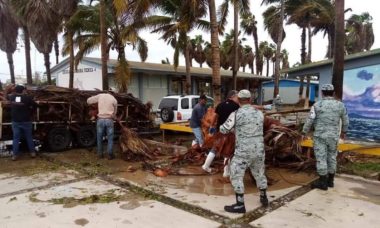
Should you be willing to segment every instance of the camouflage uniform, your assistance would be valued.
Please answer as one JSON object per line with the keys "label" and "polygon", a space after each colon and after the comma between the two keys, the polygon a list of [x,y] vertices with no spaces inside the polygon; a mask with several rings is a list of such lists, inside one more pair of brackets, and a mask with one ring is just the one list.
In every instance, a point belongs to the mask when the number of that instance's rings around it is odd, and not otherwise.
{"label": "camouflage uniform", "polygon": [[314,146],[314,151],[317,162],[317,172],[321,177],[328,174],[334,174],[336,170],[336,164],[337,148],[340,132],[340,120],[342,120],[342,131],[346,132],[349,124],[347,112],[343,103],[332,97],[325,97],[320,101],[316,103],[311,109],[310,114],[303,128],[302,132],[305,134],[309,132],[311,127],[314,126],[314,132],[313,136]]}
{"label": "camouflage uniform", "polygon": [[232,113],[224,124],[220,126],[220,132],[225,134],[235,128],[236,142],[234,156],[232,159],[230,167],[230,179],[236,194],[244,194],[244,185],[243,181],[245,170],[249,167],[251,172],[255,179],[259,189],[267,189],[267,180],[264,173],[265,163],[264,165],[265,157],[264,150],[263,127],[263,122],[264,118],[262,112],[249,105],[244,105],[236,111]]}

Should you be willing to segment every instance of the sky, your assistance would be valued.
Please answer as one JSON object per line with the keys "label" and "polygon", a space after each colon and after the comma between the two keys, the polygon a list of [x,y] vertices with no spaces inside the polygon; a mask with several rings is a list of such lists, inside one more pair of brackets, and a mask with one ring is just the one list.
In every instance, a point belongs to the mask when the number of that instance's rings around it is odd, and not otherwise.
{"label": "sky", "polygon": [[[380,48],[380,15],[378,12],[378,7],[369,7],[375,4],[375,0],[345,0],[345,8],[351,8],[352,12],[345,13],[345,19],[349,18],[351,14],[360,14],[367,11],[373,18],[373,27],[375,35],[375,42],[371,49]],[[146,62],[157,63],[161,63],[161,60],[168,58],[172,64],[174,50],[161,39],[159,34],[153,34],[148,31],[144,31],[140,34],[148,43],[148,57]],[[301,44],[300,40],[301,34],[301,30],[295,25],[285,25],[286,37],[281,47],[288,50],[290,66],[300,61],[300,52]],[[259,42],[264,41],[273,42],[270,38],[267,31],[264,31],[262,13],[269,6],[260,6],[262,0],[250,0],[251,12],[255,15],[258,22],[258,34]],[[320,34],[318,34],[312,38],[312,61],[319,61],[325,58],[327,43],[327,38]],[[25,77],[26,72],[24,51],[23,47],[23,43],[20,38],[18,48],[13,56],[16,76]],[[31,57],[32,72],[44,72],[45,70],[43,55],[38,52],[32,44]],[[5,52],[0,51],[0,80],[3,82],[10,78],[9,69]],[[138,54],[132,48],[127,46],[126,51],[126,56],[128,60],[135,61],[140,61]],[[190,33],[191,38],[197,35],[202,35],[204,40],[210,41],[210,34],[199,31],[194,31]],[[228,22],[226,31],[229,31],[233,26],[233,10],[231,5]],[[244,36],[247,40],[242,44],[247,45],[254,46],[252,37]],[[100,51],[95,51],[87,56],[100,58]],[[51,67],[55,66],[55,53],[50,56]],[[110,53],[110,59],[115,59],[117,56],[116,50]],[[184,59],[182,56],[180,60],[180,65],[184,65]],[[217,7],[221,4],[222,0],[216,0]],[[194,60],[193,66],[198,66]],[[60,60],[64,59],[61,55]],[[62,41],[59,45],[62,46]]]}

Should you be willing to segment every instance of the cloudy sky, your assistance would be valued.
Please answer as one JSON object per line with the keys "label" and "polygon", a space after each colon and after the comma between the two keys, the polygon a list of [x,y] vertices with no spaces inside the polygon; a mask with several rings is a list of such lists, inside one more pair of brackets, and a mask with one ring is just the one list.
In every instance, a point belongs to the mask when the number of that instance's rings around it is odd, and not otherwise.
{"label": "cloudy sky", "polygon": [[[373,18],[373,25],[375,36],[375,42],[371,49],[380,48],[380,15],[377,7],[374,7],[374,0],[345,0],[345,8],[351,8],[352,12],[346,13],[346,19],[353,13],[360,14],[368,11]],[[148,43],[149,52],[146,62],[160,63],[162,59],[168,58],[172,62],[173,51],[171,47],[166,45],[166,43],[159,39],[160,34],[152,34],[148,31],[145,31],[141,34]],[[301,30],[295,25],[285,26],[286,38],[283,43],[282,48],[287,49],[290,54],[289,59],[291,66],[300,60],[300,50],[301,46],[300,42]],[[267,32],[263,27],[262,12],[269,6],[260,6],[261,0],[251,0],[251,12],[255,15],[258,22],[258,31],[259,41],[265,41],[272,42]],[[318,61],[324,59],[327,45],[327,37],[324,38],[321,33],[313,37],[312,61]],[[14,54],[15,71],[16,75],[25,76],[25,61],[23,44],[19,38],[20,43],[17,50]],[[31,52],[31,58],[32,72],[44,72],[43,55],[38,52],[33,45]],[[6,55],[6,53],[0,51],[0,80],[3,82],[9,78],[9,70]],[[136,52],[131,47],[127,47],[126,50],[127,59],[133,61],[140,61]],[[193,31],[189,36],[194,37],[195,35],[202,34],[204,40],[210,40],[210,34],[199,31]],[[233,27],[233,20],[232,9],[231,7],[229,17],[227,31]],[[252,38],[245,36],[248,39],[243,43],[254,47]],[[88,56],[100,58],[100,51],[95,51]],[[55,64],[55,56],[51,55],[51,61],[53,67]],[[116,58],[116,52],[112,52],[109,58]],[[216,0],[216,4],[219,5],[223,0]],[[182,57],[179,64],[184,65],[184,61]],[[196,66],[195,61],[193,66]]]}

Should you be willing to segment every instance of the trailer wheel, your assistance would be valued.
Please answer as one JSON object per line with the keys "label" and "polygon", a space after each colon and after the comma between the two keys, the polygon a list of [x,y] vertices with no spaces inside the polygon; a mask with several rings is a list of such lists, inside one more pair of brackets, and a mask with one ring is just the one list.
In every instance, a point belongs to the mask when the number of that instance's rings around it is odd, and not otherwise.
{"label": "trailer wheel", "polygon": [[91,126],[83,126],[77,131],[76,136],[76,141],[79,147],[91,147],[95,145],[96,144],[97,136],[95,127]]}
{"label": "trailer wheel", "polygon": [[62,151],[68,148],[71,142],[71,134],[69,130],[65,128],[61,127],[57,127],[50,130],[47,138],[47,142],[49,150],[53,151],[51,152]]}

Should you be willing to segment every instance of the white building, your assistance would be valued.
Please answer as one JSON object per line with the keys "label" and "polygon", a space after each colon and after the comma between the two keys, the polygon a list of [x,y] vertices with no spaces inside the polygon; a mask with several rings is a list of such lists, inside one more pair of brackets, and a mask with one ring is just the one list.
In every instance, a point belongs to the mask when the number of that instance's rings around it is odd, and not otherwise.
{"label": "white building", "polygon": [[[186,75],[185,66],[179,66],[176,71],[172,65],[153,63],[146,63],[129,61],[131,73],[131,78],[127,91],[144,102],[151,101],[156,109],[160,100],[164,96],[178,94],[183,94],[185,89]],[[78,66],[77,70],[74,74],[74,88],[82,90],[89,90],[102,89],[101,64],[101,58],[96,58],[84,57]],[[212,96],[212,70],[208,68],[191,67],[191,73],[192,83],[191,94],[197,94],[204,93]],[[56,86],[68,87],[69,83],[69,59],[65,59],[51,69],[51,77],[56,79]],[[265,77],[242,72],[238,72],[238,89],[255,89],[260,90],[262,80],[271,80]],[[225,95],[232,87],[232,71],[225,70],[221,70],[222,84],[222,94]],[[108,60],[109,88],[115,88],[114,75],[114,70],[118,60]]]}

